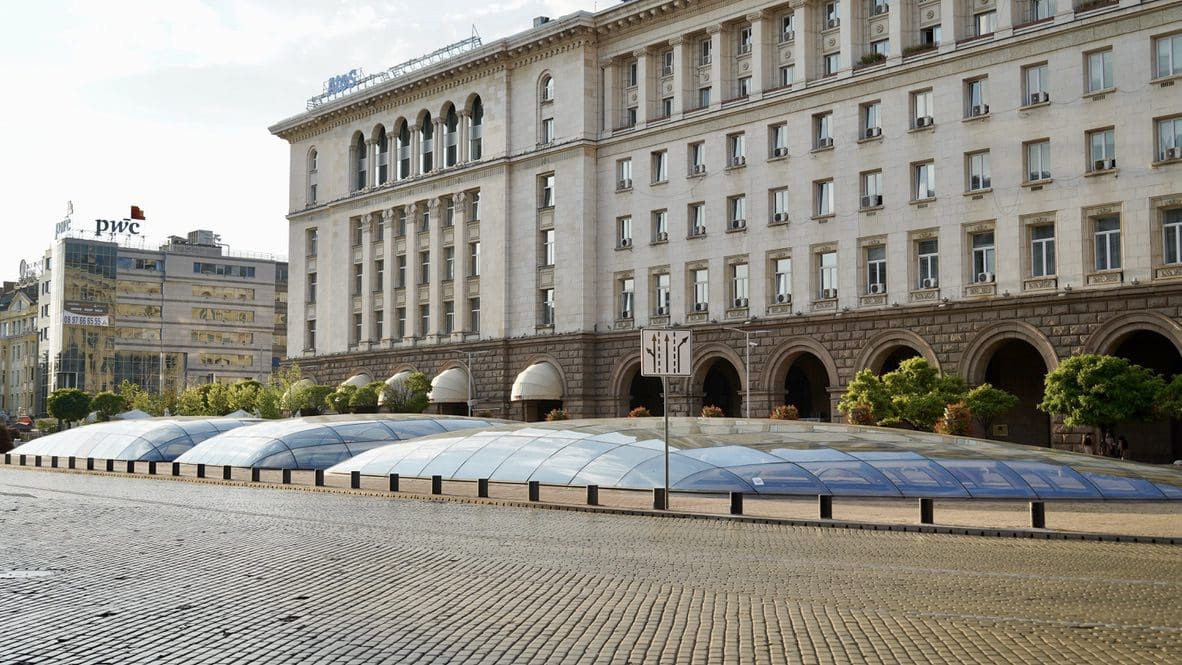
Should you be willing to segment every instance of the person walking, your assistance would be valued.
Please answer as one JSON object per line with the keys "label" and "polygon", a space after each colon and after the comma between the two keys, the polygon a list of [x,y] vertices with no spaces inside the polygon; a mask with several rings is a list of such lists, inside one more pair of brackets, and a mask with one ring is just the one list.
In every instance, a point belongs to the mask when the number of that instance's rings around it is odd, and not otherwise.
{"label": "person walking", "polygon": [[1128,443],[1124,435],[1118,437],[1117,443],[1118,449],[1118,455],[1121,460],[1127,459],[1128,451]]}
{"label": "person walking", "polygon": [[1114,457],[1117,443],[1111,430],[1106,432],[1103,441],[1101,455],[1108,457]]}
{"label": "person walking", "polygon": [[1094,445],[1093,438],[1091,433],[1085,433],[1083,438],[1082,445],[1083,453],[1090,455],[1094,454]]}

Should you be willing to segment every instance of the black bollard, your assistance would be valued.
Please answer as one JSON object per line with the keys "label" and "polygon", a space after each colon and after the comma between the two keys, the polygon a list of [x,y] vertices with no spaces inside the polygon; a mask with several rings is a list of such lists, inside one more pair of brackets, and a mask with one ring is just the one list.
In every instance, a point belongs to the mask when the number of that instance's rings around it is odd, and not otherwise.
{"label": "black bollard", "polygon": [[25,466],[26,464],[26,455],[22,454],[18,457],[20,467],[21,466]]}
{"label": "black bollard", "polygon": [[595,506],[599,504],[599,485],[588,485],[586,488],[586,505]]}
{"label": "black bollard", "polygon": [[69,456],[67,462],[68,468],[72,470],[76,468],[76,456]]}
{"label": "black bollard", "polygon": [[222,478],[224,480],[232,480],[232,466],[228,465],[223,465],[223,469]]}
{"label": "black bollard", "polygon": [[41,467],[42,465],[42,458],[40,455],[36,455],[35,457],[34,455],[34,466],[37,467]]}
{"label": "black bollard", "polygon": [[171,463],[171,475],[176,477],[181,475],[181,464],[175,461]]}
{"label": "black bollard", "polygon": [[478,478],[478,498],[488,498],[489,494],[489,480],[486,478]]}
{"label": "black bollard", "polygon": [[322,469],[316,469],[314,472],[313,482],[314,480],[314,486],[320,487],[325,485],[325,481],[324,472]]}
{"label": "black bollard", "polygon": [[1045,503],[1040,501],[1032,501],[1030,504],[1030,508],[1031,528],[1046,528],[1045,511]]}
{"label": "black bollard", "polygon": [[205,464],[199,463],[197,465],[196,474],[197,478],[205,478]]}
{"label": "black bollard", "polygon": [[149,461],[148,466],[148,471],[149,475],[157,475],[157,461]]}
{"label": "black bollard", "polygon": [[114,459],[106,459],[105,462],[105,470],[108,472],[114,472]]}
{"label": "black bollard", "polygon": [[126,473],[131,474],[135,474],[135,460],[128,460],[126,463]]}
{"label": "black bollard", "polygon": [[53,468],[57,468],[59,464],[58,461],[58,456],[51,456],[50,459],[50,467]]}
{"label": "black bollard", "polygon": [[743,515],[743,492],[730,492],[730,514],[735,515]]}
{"label": "black bollard", "polygon": [[528,500],[531,502],[536,502],[540,501],[540,481],[528,481]]}
{"label": "black bollard", "polygon": [[431,478],[431,494],[438,495],[442,494],[442,475],[433,475]]}
{"label": "black bollard", "polygon": [[86,470],[91,471],[95,470],[95,462],[94,458],[88,457],[86,461]]}
{"label": "black bollard", "polygon": [[[361,485],[361,475],[360,471],[350,471],[350,489],[360,489]],[[319,472],[321,478],[322,480],[323,475],[322,471]]]}
{"label": "black bollard", "polygon": [[833,519],[832,499],[832,495],[819,495],[818,497],[819,519]]}
{"label": "black bollard", "polygon": [[930,498],[919,498],[919,520],[921,524],[934,524],[934,501]]}
{"label": "black bollard", "polygon": [[668,507],[668,503],[665,488],[661,487],[653,488],[653,510],[666,510]]}
{"label": "black bollard", "polygon": [[391,492],[399,492],[399,474],[395,473],[389,475],[388,484],[388,490]]}
{"label": "black bollard", "polygon": [[286,485],[291,483],[291,469],[282,469],[281,476],[281,483]]}
{"label": "black bollard", "polygon": [[260,469],[257,467],[251,467],[251,482],[260,482]]}

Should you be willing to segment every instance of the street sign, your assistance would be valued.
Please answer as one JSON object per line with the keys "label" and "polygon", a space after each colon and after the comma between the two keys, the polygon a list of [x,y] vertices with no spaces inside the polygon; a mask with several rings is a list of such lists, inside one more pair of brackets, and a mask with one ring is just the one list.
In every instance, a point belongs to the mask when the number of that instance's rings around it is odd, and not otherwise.
{"label": "street sign", "polygon": [[660,329],[642,330],[641,345],[641,376],[689,376],[691,372],[692,358],[691,332],[687,330]]}

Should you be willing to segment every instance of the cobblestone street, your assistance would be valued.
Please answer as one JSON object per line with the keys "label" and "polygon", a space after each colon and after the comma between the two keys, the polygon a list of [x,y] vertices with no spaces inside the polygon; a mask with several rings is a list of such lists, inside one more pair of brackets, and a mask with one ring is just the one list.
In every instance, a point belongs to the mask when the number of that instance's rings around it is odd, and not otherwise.
{"label": "cobblestone street", "polygon": [[0,663],[428,663],[913,663],[1013,662],[1122,663],[1182,663],[1182,548],[1175,546],[853,531],[534,509],[10,469],[0,469]]}

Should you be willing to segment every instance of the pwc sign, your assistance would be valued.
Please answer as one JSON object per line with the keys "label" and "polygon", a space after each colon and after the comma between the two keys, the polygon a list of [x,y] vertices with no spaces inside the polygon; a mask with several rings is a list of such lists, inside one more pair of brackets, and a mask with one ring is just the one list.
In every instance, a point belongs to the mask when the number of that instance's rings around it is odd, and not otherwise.
{"label": "pwc sign", "polygon": [[138,235],[140,232],[140,221],[145,221],[146,217],[142,209],[137,206],[131,206],[131,217],[120,220],[95,219],[95,235],[100,236],[104,233]]}

